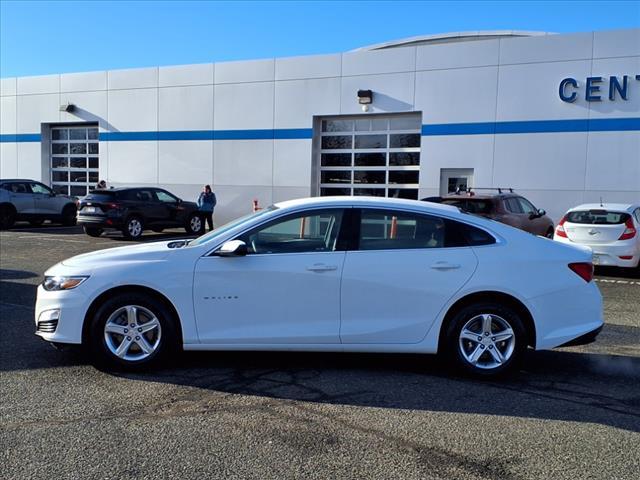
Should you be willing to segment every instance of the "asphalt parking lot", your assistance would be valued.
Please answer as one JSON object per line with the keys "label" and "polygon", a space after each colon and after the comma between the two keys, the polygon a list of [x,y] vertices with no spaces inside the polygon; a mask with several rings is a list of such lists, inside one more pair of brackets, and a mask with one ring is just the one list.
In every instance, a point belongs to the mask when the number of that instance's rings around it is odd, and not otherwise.
{"label": "asphalt parking lot", "polygon": [[[640,279],[615,269],[597,270],[597,280],[605,300],[606,325],[595,344],[543,352],[529,352],[525,368],[511,378],[498,381],[477,381],[453,375],[435,357],[408,355],[237,353],[186,353],[175,359],[175,366],[151,373],[115,374],[98,371],[78,352],[59,352],[34,335],[33,310],[36,288],[46,268],[71,255],[126,244],[116,237],[92,239],[74,227],[17,228],[0,233],[0,432],[2,479],[53,478],[257,478],[385,478],[572,479],[581,478],[636,479],[640,465]],[[143,241],[185,236],[178,230],[160,234],[145,234]]]}

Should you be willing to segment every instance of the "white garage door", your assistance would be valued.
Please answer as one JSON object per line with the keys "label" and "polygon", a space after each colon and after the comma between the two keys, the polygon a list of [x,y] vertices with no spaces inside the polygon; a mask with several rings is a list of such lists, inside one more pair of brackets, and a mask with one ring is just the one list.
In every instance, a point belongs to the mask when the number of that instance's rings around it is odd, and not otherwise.
{"label": "white garage door", "polygon": [[87,195],[89,187],[94,187],[99,180],[99,154],[98,126],[75,126],[51,127],[50,167],[51,177],[51,185],[55,192],[79,196]]}
{"label": "white garage door", "polygon": [[342,195],[367,195],[417,199],[419,182],[421,127],[421,114],[412,114],[326,117],[322,119],[320,124],[319,177],[319,196]]}

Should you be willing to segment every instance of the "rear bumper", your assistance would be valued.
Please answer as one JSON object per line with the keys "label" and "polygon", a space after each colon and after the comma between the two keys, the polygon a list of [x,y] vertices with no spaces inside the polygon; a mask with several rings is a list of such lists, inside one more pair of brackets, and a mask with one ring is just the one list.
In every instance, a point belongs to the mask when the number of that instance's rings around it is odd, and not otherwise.
{"label": "rear bumper", "polygon": [[119,218],[98,216],[78,215],[77,218],[77,225],[98,228],[102,228],[106,229],[111,228],[122,228],[122,219]]}
{"label": "rear bumper", "polygon": [[[633,267],[637,267],[640,260],[640,250],[635,242],[631,241],[619,241],[606,244],[596,244],[574,242],[566,238],[555,236],[554,240],[565,244],[577,246],[577,245],[589,247],[593,253],[593,265],[598,266]],[[625,259],[619,257],[632,257]]]}
{"label": "rear bumper", "polygon": [[601,331],[604,326],[600,326],[595,329],[559,346],[559,347],[563,347],[583,345],[589,344],[595,342],[596,338]]}

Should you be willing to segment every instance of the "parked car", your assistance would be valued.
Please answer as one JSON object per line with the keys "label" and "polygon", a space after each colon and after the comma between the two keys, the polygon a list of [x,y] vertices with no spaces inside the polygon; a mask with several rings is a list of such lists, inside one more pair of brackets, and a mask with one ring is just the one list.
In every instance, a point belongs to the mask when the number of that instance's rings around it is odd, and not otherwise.
{"label": "parked car", "polygon": [[198,235],[204,232],[204,224],[196,203],[183,200],[163,189],[150,187],[118,188],[106,190],[94,190],[79,201],[78,222],[89,236],[98,237],[106,230],[121,230],[126,239],[138,239],[146,228],[160,233],[166,228],[184,227],[187,233]]}
{"label": "parked car", "polygon": [[16,221],[27,221],[33,226],[39,226],[46,220],[69,226],[76,225],[76,198],[62,194],[57,194],[49,187],[37,181],[26,179],[0,179],[0,229],[7,229],[12,227]]}
{"label": "parked car", "polygon": [[569,210],[560,221],[555,231],[554,239],[562,243],[584,245],[590,247],[593,252],[593,264],[599,265],[640,268],[640,204],[586,204],[577,206]]}
{"label": "parked car", "polygon": [[165,241],[94,252],[67,259],[49,269],[38,289],[35,316],[37,334],[47,341],[85,345],[99,364],[120,368],[146,367],[180,350],[250,350],[444,353],[460,368],[479,375],[494,375],[516,367],[528,345],[538,350],[593,341],[603,324],[602,298],[592,278],[591,252],[537,237],[495,222],[460,212],[458,208],[410,200],[363,197],[324,197],[283,202],[230,223],[194,240]]}
{"label": "parked car", "polygon": [[536,208],[531,202],[522,196],[515,193],[510,189],[509,193],[503,192],[501,188],[496,194],[477,194],[471,191],[448,195],[444,197],[430,197],[422,200],[456,206],[467,212],[495,220],[536,235],[544,236],[548,238],[553,238],[554,232],[554,223],[546,214],[545,210]]}

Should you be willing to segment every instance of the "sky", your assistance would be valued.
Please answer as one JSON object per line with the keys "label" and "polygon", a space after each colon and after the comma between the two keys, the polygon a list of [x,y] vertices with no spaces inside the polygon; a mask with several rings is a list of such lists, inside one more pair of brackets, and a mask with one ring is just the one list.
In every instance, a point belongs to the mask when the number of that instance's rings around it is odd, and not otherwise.
{"label": "sky", "polygon": [[285,1],[277,2],[151,1],[16,1],[0,0],[0,77],[8,77],[125,68],[214,62],[343,52],[367,45],[418,35],[463,31],[510,29],[555,32],[572,32],[640,27],[640,1],[461,1],[457,2],[387,1]]}

